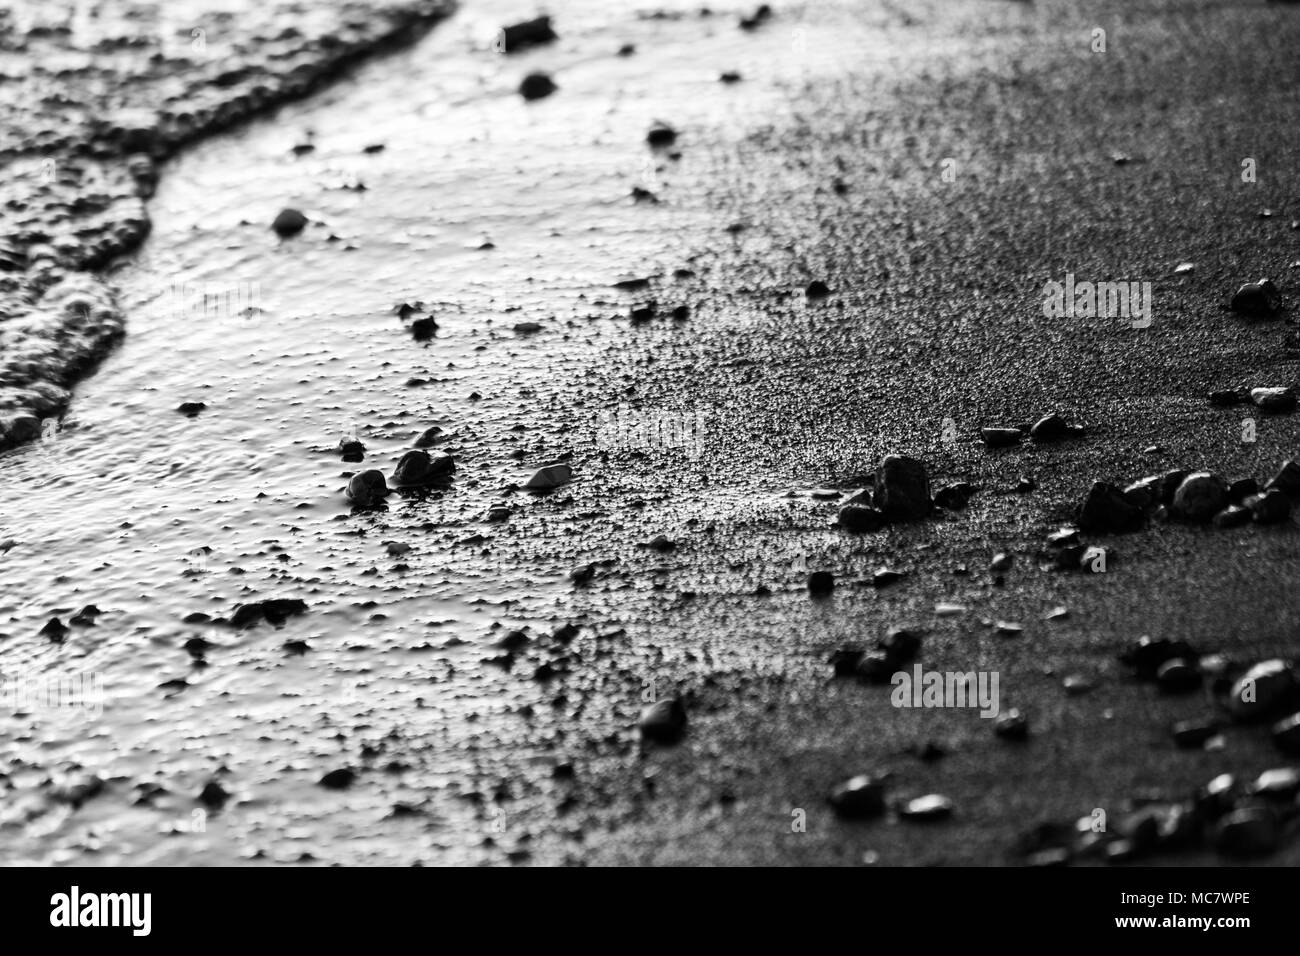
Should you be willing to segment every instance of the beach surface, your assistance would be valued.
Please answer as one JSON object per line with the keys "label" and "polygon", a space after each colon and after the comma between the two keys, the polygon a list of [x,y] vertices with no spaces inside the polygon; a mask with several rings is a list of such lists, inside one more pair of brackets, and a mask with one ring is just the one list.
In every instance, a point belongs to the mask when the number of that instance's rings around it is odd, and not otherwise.
{"label": "beach surface", "polygon": [[[8,243],[0,356],[8,413],[34,416],[0,459],[11,494],[0,514],[0,675],[7,690],[82,687],[88,699],[0,708],[0,824],[13,862],[75,864],[1010,864],[1033,824],[1095,815],[1122,832],[1137,807],[1179,802],[1215,777],[1294,765],[1261,727],[1227,723],[1209,748],[1176,748],[1174,721],[1223,715],[1215,680],[1181,694],[1136,681],[1117,656],[1142,636],[1187,641],[1229,680],[1255,661],[1298,654],[1297,522],[1224,528],[1151,520],[1134,533],[1084,535],[1106,558],[1089,571],[1057,571],[1044,544],[1099,480],[1121,485],[1178,468],[1264,482],[1300,450],[1297,415],[1209,404],[1212,390],[1297,386],[1294,313],[1252,322],[1226,308],[1238,285],[1267,275],[1295,302],[1300,7],[1143,1],[1095,5],[960,0],[717,6],[673,2],[638,11],[585,0],[553,5],[554,41],[503,53],[498,30],[539,11],[487,0],[449,11],[423,4],[307,5],[306,38],[352,31],[347,60],[238,16],[203,37],[239,64],[282,43],[321,71],[292,91],[259,74],[294,102],[166,141],[142,195],[126,151],[106,148],[107,206],[76,175],[0,237]],[[999,705],[1027,715],[1029,739],[1010,742],[974,707],[894,707],[890,688],[833,676],[835,650],[871,647],[895,626],[919,631],[923,669],[998,676]],[[933,486],[974,485],[968,505],[856,535],[834,525],[840,508],[893,453],[923,460]],[[433,427],[430,448],[455,458],[454,479],[357,510],[343,494],[353,472],[394,466]],[[952,800],[947,819],[841,820],[826,798],[847,777],[888,773],[890,801],[937,793]],[[1150,283],[1149,316],[1046,315],[1045,286],[1070,281]],[[1083,429],[1077,437],[988,449],[980,428],[1029,424],[1054,411]],[[103,110],[43,139],[6,146],[9,165],[74,154]],[[681,698],[689,724],[676,745],[648,744],[636,726],[643,706]],[[175,113],[225,86],[184,39],[208,20],[169,27],[203,70],[175,88]],[[133,106],[162,100],[119,68],[102,94]],[[1201,840],[1140,858],[1155,865],[1219,862]],[[568,464],[573,480],[547,493],[522,487],[541,466]],[[270,224],[286,206],[305,213],[302,232],[281,239]],[[304,602],[265,620],[236,611],[266,599]],[[551,77],[553,93],[527,101],[519,85],[532,72]],[[1296,863],[1300,841],[1287,835],[1264,863]],[[65,281],[82,297],[60,313],[45,296]],[[340,460],[340,439],[363,444],[363,462]],[[835,575],[829,595],[808,593],[816,571]],[[9,49],[11,75],[36,53]]]}

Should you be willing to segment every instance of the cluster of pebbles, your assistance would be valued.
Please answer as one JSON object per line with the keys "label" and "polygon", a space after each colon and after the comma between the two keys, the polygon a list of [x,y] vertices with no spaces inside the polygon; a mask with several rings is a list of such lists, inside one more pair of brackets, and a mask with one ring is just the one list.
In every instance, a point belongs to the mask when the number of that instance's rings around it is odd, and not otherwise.
{"label": "cluster of pebbles", "polygon": [[892,523],[919,521],[931,515],[936,506],[953,509],[962,509],[975,489],[965,482],[943,487],[932,494],[930,480],[924,463],[915,458],[899,455],[888,455],[871,477],[872,486],[856,493],[843,503],[838,513],[837,524],[840,529],[853,533],[868,533],[878,531]]}
{"label": "cluster of pebbles", "polygon": [[[1130,799],[1117,825],[1101,825],[1095,812],[1074,821],[1040,822],[1023,835],[1016,849],[1029,865],[1053,866],[1088,860],[1121,863],[1161,854],[1211,849],[1228,858],[1265,857],[1277,850],[1300,826],[1300,769],[1284,765],[1264,771],[1251,781],[1221,773],[1191,794],[1146,793]],[[1163,693],[1190,694],[1209,686],[1215,710],[1201,717],[1177,722],[1170,730],[1175,745],[1182,749],[1207,749],[1223,743],[1222,733],[1231,726],[1244,730],[1264,726],[1280,754],[1300,756],[1300,683],[1293,661],[1269,658],[1241,671],[1221,654],[1200,654],[1185,640],[1142,638],[1119,657],[1138,681],[1156,684]]]}
{"label": "cluster of pebbles", "polygon": [[160,2],[98,3],[93,19],[80,16],[77,4],[28,4],[21,10],[0,10],[0,83],[16,94],[0,99],[0,449],[40,437],[43,419],[61,415],[69,401],[68,387],[111,348],[125,325],[110,288],[93,272],[138,245],[150,231],[144,203],[156,186],[158,164],[184,144],[315,89],[349,63],[386,43],[407,41],[451,9],[447,0],[267,0],[235,12],[216,9],[188,15]]}
{"label": "cluster of pebbles", "polygon": [[[1029,866],[1054,866],[1086,861],[1126,863],[1156,854],[1211,849],[1228,858],[1267,857],[1300,827],[1300,770],[1285,766],[1267,770],[1248,782],[1223,773],[1186,797],[1150,792],[1127,800],[1117,824],[1093,811],[1077,820],[1039,822],[1020,838],[1014,850]],[[1138,682],[1154,684],[1161,693],[1187,695],[1208,688],[1215,709],[1204,716],[1176,722],[1169,733],[1179,749],[1216,749],[1222,747],[1225,729],[1265,727],[1276,749],[1286,756],[1300,755],[1300,680],[1293,662],[1279,658],[1264,660],[1242,670],[1222,654],[1201,654],[1184,640],[1142,638],[1119,656]],[[887,792],[890,773],[856,775],[832,788],[826,800],[840,818],[859,821],[886,817],[892,809],[899,820],[920,822],[945,819],[953,814],[953,802],[939,793],[892,801]],[[894,673],[918,658],[923,637],[913,628],[894,628],[871,650],[842,646],[828,660],[836,677],[850,677],[867,684],[889,684]],[[993,733],[1009,742],[1029,739],[1029,720],[1015,708],[1002,710],[994,720]],[[943,751],[931,744],[918,753],[924,760],[942,756]]]}
{"label": "cluster of pebbles", "polygon": [[1173,470],[1164,474],[1147,476],[1122,488],[1104,481],[1095,482],[1078,508],[1076,518],[1077,527],[1085,532],[1118,533],[1138,530],[1150,520],[1183,522],[1193,524],[1212,524],[1217,527],[1234,527],[1250,523],[1266,525],[1288,521],[1294,503],[1300,499],[1300,463],[1288,459],[1262,486],[1252,477],[1230,480],[1208,471]]}

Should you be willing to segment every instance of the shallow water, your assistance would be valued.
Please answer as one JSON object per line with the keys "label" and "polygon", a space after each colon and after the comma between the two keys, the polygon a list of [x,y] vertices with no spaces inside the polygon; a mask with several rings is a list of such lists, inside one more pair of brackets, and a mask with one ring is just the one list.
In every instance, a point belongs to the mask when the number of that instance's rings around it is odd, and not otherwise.
{"label": "shallow water", "polygon": [[[224,859],[442,861],[482,851],[485,812],[476,800],[437,800],[433,823],[384,820],[394,804],[471,790],[479,746],[512,738],[509,714],[534,702],[541,691],[487,663],[494,626],[550,629],[571,614],[569,491],[540,498],[507,490],[539,464],[597,441],[602,415],[624,396],[588,401],[588,429],[570,425],[586,371],[617,348],[634,295],[610,287],[620,277],[662,275],[659,296],[699,292],[668,278],[703,250],[708,209],[689,185],[708,172],[708,152],[692,149],[692,130],[706,130],[715,146],[791,106],[786,90],[848,54],[825,16],[813,33],[797,17],[753,34],[736,29],[734,13],[700,18],[691,2],[665,5],[671,16],[639,17],[594,2],[572,2],[556,13],[560,42],[517,56],[493,52],[494,28],[521,13],[513,4],[484,2],[450,19],[414,48],[368,65],[330,91],[195,149],[168,167],[150,207],[154,232],[139,255],[112,275],[130,320],[127,340],[80,389],[61,430],[0,462],[12,488],[3,526],[0,672],[7,681],[45,682],[86,674],[103,683],[100,708],[39,707],[0,714],[0,751],[11,765],[5,826],[11,861],[170,862]],[[437,424],[458,467],[451,487],[418,497],[394,496],[380,512],[352,513],[341,492],[353,467],[391,469],[418,433]],[[267,597],[302,597],[310,611],[283,624],[240,630],[181,619],[197,612],[221,619],[240,603]],[[76,810],[43,796],[46,771],[74,762],[108,781],[108,791]],[[419,299],[439,321],[435,339],[416,343],[392,307]],[[315,785],[325,770],[363,765],[376,782],[341,795]],[[104,613],[57,644],[36,633],[52,615],[66,620],[87,603]],[[313,221],[300,237],[279,242],[267,224],[284,205],[300,206]],[[550,71],[560,91],[539,103],[523,103],[514,88],[531,69]],[[659,117],[681,129],[679,160],[646,147],[645,131]],[[235,801],[209,815],[192,798],[220,767]],[[367,445],[364,466],[342,464],[333,446],[351,433]],[[200,668],[181,645],[195,636],[213,642]],[[488,524],[485,512],[498,501],[517,509],[508,524]],[[131,807],[146,781],[173,792]],[[746,81],[721,89],[719,70],[739,69]],[[207,404],[194,419],[175,411],[182,401]],[[633,201],[634,185],[653,191],[661,203]],[[378,769],[398,750],[405,768]],[[411,546],[400,558],[387,552],[389,541]],[[305,654],[287,652],[286,641],[307,641]],[[881,41],[881,63],[898,50]]]}

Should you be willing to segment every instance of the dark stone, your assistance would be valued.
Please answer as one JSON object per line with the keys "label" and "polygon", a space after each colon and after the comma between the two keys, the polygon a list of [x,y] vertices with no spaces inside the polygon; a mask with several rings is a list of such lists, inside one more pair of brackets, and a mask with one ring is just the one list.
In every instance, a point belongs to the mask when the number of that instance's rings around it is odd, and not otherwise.
{"label": "dark stone", "polygon": [[43,636],[57,643],[64,640],[70,629],[57,617],[52,617],[41,629],[38,633]]}
{"label": "dark stone", "polygon": [[411,334],[416,341],[427,341],[433,338],[438,327],[436,320],[431,315],[414,320],[410,326]]}
{"label": "dark stone", "polygon": [[848,648],[841,648],[834,651],[828,661],[832,666],[835,675],[841,677],[853,676],[856,672],[859,663],[864,655],[864,651],[860,649]]}
{"label": "dark stone", "polygon": [[828,571],[817,571],[810,574],[807,580],[807,588],[810,595],[821,596],[829,594],[834,589],[834,575]]}
{"label": "dark stone", "polygon": [[893,676],[897,669],[889,654],[884,651],[877,650],[865,653],[861,657],[855,670],[855,676],[862,682],[874,685],[890,684]]}
{"label": "dark stone", "polygon": [[899,571],[892,569],[884,568],[875,572],[872,577],[871,582],[874,587],[879,588],[888,586],[901,580],[906,576],[906,572]]}
{"label": "dark stone", "polygon": [[754,14],[740,19],[738,25],[742,30],[751,31],[756,29],[770,18],[772,14],[771,7],[767,4],[762,4],[756,10]]}
{"label": "dark stone", "polygon": [[1211,404],[1217,407],[1229,407],[1241,404],[1244,400],[1243,394],[1236,390],[1227,389],[1210,392],[1209,399]]}
{"label": "dark stone", "polygon": [[969,499],[973,494],[975,489],[972,485],[966,482],[959,482],[940,488],[934,495],[934,504],[948,510],[962,510],[967,506]]}
{"label": "dark stone", "polygon": [[365,449],[364,444],[356,440],[342,439],[339,443],[337,450],[341,456],[343,461],[353,463],[359,462],[364,459]]}
{"label": "dark stone", "polygon": [[1160,476],[1159,489],[1159,497],[1162,504],[1171,505],[1177,490],[1181,485],[1184,479],[1191,473],[1185,469],[1175,469]]}
{"label": "dark stone", "polygon": [[206,404],[202,402],[183,402],[177,407],[177,411],[191,418],[195,417],[207,408]]}
{"label": "dark stone", "polygon": [[230,794],[214,778],[205,785],[198,796],[198,800],[210,808],[217,809],[224,805]]}
{"label": "dark stone", "polygon": [[1126,500],[1135,507],[1145,510],[1154,506],[1159,503],[1161,477],[1148,477],[1129,485],[1122,491]]}
{"label": "dark stone", "polygon": [[885,518],[882,512],[872,506],[848,504],[842,507],[838,514],[838,521],[841,528],[846,531],[854,533],[866,533],[878,531],[885,525]]}
{"label": "dark stone", "polygon": [[345,789],[351,786],[355,780],[357,775],[353,769],[344,767],[330,771],[319,780],[319,785],[331,789]]}
{"label": "dark stone", "polygon": [[1300,696],[1300,684],[1290,663],[1281,659],[1271,659],[1256,664],[1234,682],[1225,704],[1236,720],[1247,721],[1277,718],[1290,711]]}
{"label": "dark stone", "polygon": [[1017,709],[1012,708],[998,714],[994,721],[994,731],[996,735],[1004,739],[1016,741],[1025,741],[1029,735],[1029,726],[1028,721],[1024,714]]}
{"label": "dark stone", "polygon": [[281,210],[274,219],[271,228],[283,239],[300,233],[306,225],[308,221],[305,215],[298,210],[290,208],[286,208]]}
{"label": "dark stone", "polygon": [[1186,641],[1163,638],[1154,639],[1144,636],[1120,655],[1120,660],[1135,671],[1137,678],[1144,681],[1155,680],[1162,665],[1174,659],[1195,660],[1197,655]]}
{"label": "dark stone", "polygon": [[1049,548],[1069,547],[1080,544],[1078,529],[1071,527],[1063,527],[1048,535],[1046,542]]}
{"label": "dark stone", "polygon": [[431,426],[421,433],[413,443],[415,448],[428,448],[438,443],[441,439],[442,428],[438,426]]}
{"label": "dark stone", "polygon": [[1215,515],[1212,522],[1215,527],[1226,528],[1238,527],[1250,522],[1252,516],[1250,511],[1246,508],[1235,505],[1231,505]]}
{"label": "dark stone", "polygon": [[499,41],[501,52],[508,53],[516,52],[529,46],[545,44],[558,39],[549,16],[539,16],[539,17],[504,27],[499,34]]}
{"label": "dark stone", "polygon": [[1023,437],[1022,431],[1018,428],[996,427],[987,427],[980,430],[981,438],[987,447],[1007,447],[1019,444]]}
{"label": "dark stone", "polygon": [[86,605],[71,618],[69,623],[76,626],[94,626],[96,623],[96,618],[103,613],[98,607],[93,605]]}
{"label": "dark stone", "polygon": [[1230,303],[1231,310],[1239,314],[1259,318],[1266,318],[1275,315],[1281,307],[1281,297],[1273,283],[1266,278],[1254,282],[1243,284],[1233,296]]}
{"label": "dark stone", "polygon": [[518,630],[511,630],[496,642],[496,645],[508,653],[515,653],[521,650],[530,643],[530,639],[524,631]]}
{"label": "dark stone", "polygon": [[1092,487],[1078,511],[1077,524],[1084,532],[1125,532],[1137,529],[1143,523],[1143,512],[1128,501],[1118,488],[1108,483],[1097,481]]}
{"label": "dark stone", "polygon": [[875,473],[873,500],[888,521],[908,521],[921,519],[929,515],[932,509],[932,503],[929,481],[924,464],[916,459],[903,456],[890,455],[886,457]]}
{"label": "dark stone", "polygon": [[1196,472],[1183,479],[1174,495],[1170,511],[1175,517],[1185,521],[1200,523],[1208,522],[1228,505],[1228,486],[1222,478],[1208,472]]}
{"label": "dark stone", "polygon": [[1177,747],[1184,749],[1198,749],[1219,732],[1220,726],[1217,720],[1212,718],[1203,718],[1181,721],[1175,724],[1172,729],[1172,736]]}
{"label": "dark stone", "polygon": [[897,666],[905,665],[914,659],[918,654],[922,644],[922,637],[918,632],[905,628],[893,628],[878,643],[878,647],[885,652],[891,663]]}
{"label": "dark stone", "polygon": [[556,91],[558,87],[549,75],[538,72],[527,74],[519,86],[519,94],[527,101],[531,101],[547,97]]}
{"label": "dark stone", "polygon": [[807,285],[805,292],[806,296],[810,298],[821,298],[829,295],[831,291],[827,284],[820,280],[814,280]]}
{"label": "dark stone", "polygon": [[1166,693],[1175,694],[1188,693],[1201,687],[1202,677],[1194,663],[1184,658],[1174,658],[1164,662],[1157,670],[1156,681],[1159,688]]}
{"label": "dark stone", "polygon": [[652,147],[665,147],[671,145],[675,142],[678,133],[671,127],[665,124],[657,123],[651,127],[647,134],[646,140]]}
{"label": "dark stone", "polygon": [[834,788],[828,797],[828,802],[838,816],[848,819],[870,819],[882,816],[886,810],[885,793],[885,780],[859,774]]}
{"label": "dark stone", "polygon": [[1251,806],[1228,813],[1217,825],[1214,831],[1213,840],[1215,849],[1226,857],[1249,858],[1267,856],[1276,850],[1280,837],[1280,830],[1275,813],[1269,807]]}
{"label": "dark stone", "polygon": [[1088,553],[1089,549],[1083,545],[1078,544],[1064,547],[1055,551],[1054,562],[1057,569],[1065,571],[1077,571],[1082,568],[1085,557]]}
{"label": "dark stone", "polygon": [[1064,418],[1056,414],[1052,414],[1044,417],[1034,424],[1030,430],[1030,437],[1039,442],[1049,442],[1063,439],[1069,432],[1069,426]]}
{"label": "dark stone", "polygon": [[638,726],[643,738],[659,744],[674,744],[684,736],[687,725],[687,715],[685,707],[681,701],[676,698],[668,698],[647,706],[642,710]]}
{"label": "dark stone", "polygon": [[1277,474],[1272,477],[1266,486],[1266,490],[1279,490],[1292,499],[1300,498],[1300,464],[1292,460],[1284,462]]}
{"label": "dark stone", "polygon": [[1229,774],[1221,774],[1202,787],[1194,794],[1193,801],[1197,812],[1205,819],[1213,821],[1233,809],[1239,794],[1239,788],[1234,777]]}
{"label": "dark stone", "polygon": [[444,478],[454,472],[455,465],[451,456],[444,453],[435,453],[431,455],[423,450],[418,449],[405,452],[393,473],[394,484],[398,486],[422,485]]}
{"label": "dark stone", "polygon": [[1287,495],[1275,488],[1262,494],[1249,496],[1244,502],[1244,506],[1249,512],[1252,519],[1258,524],[1274,524],[1286,521],[1290,514],[1291,508],[1291,500]]}
{"label": "dark stone", "polygon": [[[1231,482],[1228,489],[1229,497],[1232,501],[1239,503],[1250,496],[1258,493],[1260,489],[1257,481],[1252,476]],[[1296,480],[1300,480],[1299,474]]]}
{"label": "dark stone", "polygon": [[1270,413],[1287,413],[1295,410],[1297,403],[1296,395],[1292,389],[1281,387],[1262,387],[1251,390],[1250,395],[1252,403],[1263,411]]}
{"label": "dark stone", "polygon": [[1293,755],[1300,755],[1300,711],[1274,724],[1271,729],[1271,736],[1274,743],[1282,752]]}
{"label": "dark stone", "polygon": [[390,493],[383,475],[379,470],[370,469],[353,475],[348,484],[346,495],[358,506],[366,507],[377,503]]}
{"label": "dark stone", "polygon": [[182,646],[184,650],[194,657],[202,657],[213,644],[207,640],[201,637],[193,637],[186,640]]}

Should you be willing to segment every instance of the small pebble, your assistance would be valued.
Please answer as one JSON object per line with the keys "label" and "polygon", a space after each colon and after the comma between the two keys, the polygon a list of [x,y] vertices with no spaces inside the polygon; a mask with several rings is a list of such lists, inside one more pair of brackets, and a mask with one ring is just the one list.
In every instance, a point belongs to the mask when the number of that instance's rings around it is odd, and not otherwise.
{"label": "small pebble", "polygon": [[1033,425],[1030,431],[1030,437],[1037,442],[1049,442],[1058,440],[1065,437],[1069,432],[1069,426],[1064,418],[1056,414],[1051,414],[1041,419]]}
{"label": "small pebble", "polygon": [[994,721],[994,733],[1005,740],[1022,741],[1027,739],[1029,734],[1029,727],[1027,718],[1022,712],[1015,708],[1011,708],[998,714]]}
{"label": "small pebble", "polygon": [[1202,677],[1193,662],[1183,658],[1174,658],[1163,663],[1158,669],[1156,675],[1156,683],[1162,691],[1172,694],[1188,693],[1201,687]]}
{"label": "small pebble", "polygon": [[1252,495],[1244,500],[1243,505],[1254,522],[1260,524],[1274,524],[1286,521],[1290,514],[1291,508],[1291,502],[1287,495],[1277,489],[1272,489],[1262,494]]}
{"label": "small pebble", "polygon": [[1284,753],[1295,755],[1300,755],[1300,711],[1274,724],[1271,729],[1270,733],[1275,746]]}
{"label": "small pebble", "polygon": [[828,571],[816,571],[809,575],[807,581],[807,589],[810,595],[817,596],[823,596],[829,594],[834,588],[834,575]]}
{"label": "small pebble", "polygon": [[421,449],[415,449],[404,453],[393,473],[393,483],[398,486],[415,486],[427,484],[450,475],[455,469],[454,461],[450,455],[440,452],[431,454]]}
{"label": "small pebble", "polygon": [[646,140],[652,147],[665,147],[673,144],[677,137],[677,132],[671,127],[666,124],[660,123],[656,123],[651,128],[647,134]]}
{"label": "small pebble", "polygon": [[1280,295],[1272,282],[1266,278],[1254,282],[1243,284],[1233,296],[1229,305],[1232,311],[1254,318],[1266,318],[1275,315],[1281,305]]}
{"label": "small pebble", "polygon": [[867,505],[845,504],[838,513],[838,524],[844,530],[851,533],[868,533],[880,530],[885,525],[885,519],[883,513],[873,507]]}
{"label": "small pebble", "polygon": [[899,810],[899,814],[902,819],[917,822],[931,822],[943,820],[951,817],[953,810],[953,804],[948,798],[939,794],[930,794],[907,801]]}
{"label": "small pebble", "polygon": [[883,815],[886,809],[884,780],[866,775],[858,775],[837,786],[828,796],[828,801],[838,816],[848,819],[871,819]]}
{"label": "small pebble", "polygon": [[572,471],[569,465],[562,463],[541,467],[530,477],[523,487],[534,490],[549,490],[568,483],[572,478]]}
{"label": "small pebble", "polygon": [[1297,405],[1296,393],[1290,388],[1284,387],[1260,387],[1251,389],[1250,394],[1251,402],[1265,412],[1276,413],[1282,413],[1294,411]]}
{"label": "small pebble", "polygon": [[1300,463],[1289,460],[1284,462],[1279,471],[1270,480],[1266,486],[1266,490],[1278,490],[1294,499],[1300,498]]}
{"label": "small pebble", "polygon": [[1172,736],[1177,747],[1184,749],[1198,749],[1202,747],[1219,732],[1219,722],[1212,718],[1203,718],[1181,721],[1175,724],[1172,729]]}
{"label": "small pebble", "polygon": [[643,738],[659,744],[672,744],[680,740],[685,733],[687,725],[687,712],[681,701],[675,698],[668,698],[647,706],[642,710],[638,726]]}
{"label": "small pebble", "polygon": [[351,786],[356,778],[356,772],[350,768],[339,768],[326,773],[319,781],[319,785],[331,789],[345,789]]}
{"label": "small pebble", "polygon": [[1063,681],[1063,686],[1067,694],[1074,696],[1084,695],[1094,689],[1095,685],[1092,680],[1085,676],[1076,674],[1065,677]]}
{"label": "small pebble", "polygon": [[988,427],[980,429],[980,436],[986,446],[991,447],[1008,447],[1020,443],[1023,437],[1021,430],[1017,428],[995,427]]}
{"label": "small pebble", "polygon": [[547,97],[559,89],[550,76],[544,73],[536,72],[527,75],[520,84],[519,93],[527,101],[532,101]]}
{"label": "small pebble", "polygon": [[285,208],[274,218],[271,228],[283,239],[300,233],[306,225],[308,221],[305,215],[297,209]]}

